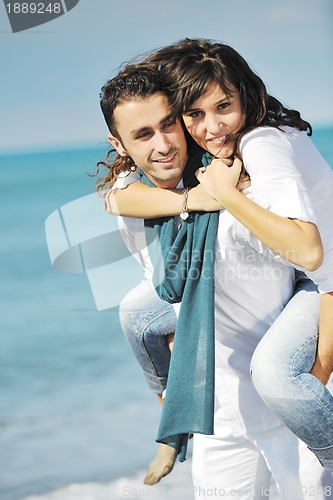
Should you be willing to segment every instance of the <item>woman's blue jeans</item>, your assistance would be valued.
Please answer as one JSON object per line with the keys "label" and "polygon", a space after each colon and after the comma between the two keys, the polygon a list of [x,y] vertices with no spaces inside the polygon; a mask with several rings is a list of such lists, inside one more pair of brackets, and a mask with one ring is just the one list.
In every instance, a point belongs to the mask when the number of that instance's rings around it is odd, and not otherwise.
{"label": "woman's blue jeans", "polygon": [[[302,273],[297,273],[296,289],[295,293],[280,315],[257,346],[252,359],[251,368],[252,379],[256,389],[264,401],[279,417],[315,454],[324,467],[333,470],[333,396],[321,382],[309,373],[315,360],[318,330],[319,306],[319,296],[316,286]],[[159,298],[150,283],[142,282],[139,286],[133,289],[123,300],[120,307],[120,320],[125,335],[145,375],[151,389],[155,392],[161,394],[166,386],[170,356],[166,335],[175,331],[177,318],[172,306]]]}
{"label": "woman's blue jeans", "polygon": [[317,343],[320,297],[313,282],[302,273],[298,273],[295,293],[280,315],[259,343],[252,358],[251,369],[253,384],[263,400],[274,412],[315,454],[324,467],[333,470],[333,396],[321,382],[309,373],[315,360]]}

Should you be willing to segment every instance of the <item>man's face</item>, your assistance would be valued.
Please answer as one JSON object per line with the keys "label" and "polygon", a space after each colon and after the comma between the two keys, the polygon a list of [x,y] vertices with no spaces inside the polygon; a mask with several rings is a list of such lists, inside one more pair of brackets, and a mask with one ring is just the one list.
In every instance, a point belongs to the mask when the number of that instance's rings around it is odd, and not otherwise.
{"label": "man's face", "polygon": [[121,141],[109,134],[109,140],[121,156],[130,156],[134,162],[146,175],[151,181],[159,187],[166,188],[176,187],[182,176],[187,159],[187,146],[185,136],[180,121],[174,117],[166,95],[160,91],[145,99],[138,99],[125,102],[117,106],[114,113],[115,125]]}

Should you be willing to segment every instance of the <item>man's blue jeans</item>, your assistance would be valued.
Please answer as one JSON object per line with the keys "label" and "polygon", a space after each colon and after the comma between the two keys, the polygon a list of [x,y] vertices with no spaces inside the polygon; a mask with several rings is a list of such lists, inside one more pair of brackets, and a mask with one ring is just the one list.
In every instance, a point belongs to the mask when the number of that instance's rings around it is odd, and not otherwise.
{"label": "man's blue jeans", "polygon": [[[309,373],[312,367],[316,353],[319,311],[319,296],[316,286],[302,273],[298,273],[295,293],[280,315],[257,346],[252,359],[251,372],[254,386],[264,401],[279,417],[316,455],[323,466],[333,471],[333,396],[321,382]],[[170,355],[166,335],[175,331],[177,317],[172,306],[159,298],[150,283],[142,282],[139,286],[133,289],[123,300],[120,307],[120,320],[125,335],[145,375],[151,389],[155,392],[161,394],[166,385]]]}

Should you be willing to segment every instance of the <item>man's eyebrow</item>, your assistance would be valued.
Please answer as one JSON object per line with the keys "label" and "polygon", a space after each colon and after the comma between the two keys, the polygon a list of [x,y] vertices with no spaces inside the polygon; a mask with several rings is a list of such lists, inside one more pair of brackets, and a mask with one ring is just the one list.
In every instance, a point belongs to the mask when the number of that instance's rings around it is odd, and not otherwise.
{"label": "man's eyebrow", "polygon": [[[141,133],[151,131],[151,127],[147,126],[143,126],[145,127],[140,127],[142,128],[132,130],[130,134],[135,137],[136,136],[137,136]],[[175,119],[176,117],[174,113],[171,113],[165,117],[160,121],[160,125],[162,126],[171,119]]]}
{"label": "man's eyebrow", "polygon": [[145,126],[138,129],[135,129],[131,131],[130,135],[135,136],[136,136],[143,132],[147,132],[147,131],[151,130],[151,127]]}
{"label": "man's eyebrow", "polygon": [[171,113],[161,120],[160,124],[162,125],[166,122],[172,119],[176,119],[176,117],[175,113],[171,112]]}

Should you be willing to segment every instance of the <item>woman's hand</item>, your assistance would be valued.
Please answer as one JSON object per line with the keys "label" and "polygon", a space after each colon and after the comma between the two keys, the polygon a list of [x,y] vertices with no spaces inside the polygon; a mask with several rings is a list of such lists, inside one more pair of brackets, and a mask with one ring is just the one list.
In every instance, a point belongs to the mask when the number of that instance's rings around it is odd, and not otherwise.
{"label": "woman's hand", "polygon": [[209,195],[201,184],[199,184],[195,187],[190,189],[188,193],[188,199],[187,203],[189,212],[196,211],[203,211],[208,212],[219,211],[224,207]]}
{"label": "woman's hand", "polygon": [[214,159],[204,172],[203,169],[198,169],[195,175],[200,183],[208,194],[219,203],[223,205],[225,197],[226,197],[233,191],[237,189],[237,185],[240,179],[240,175],[242,170],[242,162],[236,158],[231,166],[227,166],[223,160],[219,159]]}

